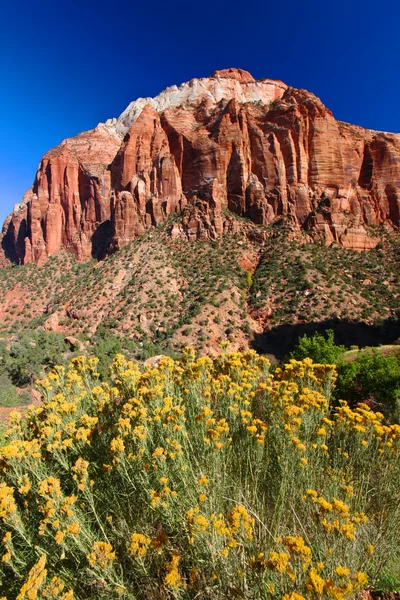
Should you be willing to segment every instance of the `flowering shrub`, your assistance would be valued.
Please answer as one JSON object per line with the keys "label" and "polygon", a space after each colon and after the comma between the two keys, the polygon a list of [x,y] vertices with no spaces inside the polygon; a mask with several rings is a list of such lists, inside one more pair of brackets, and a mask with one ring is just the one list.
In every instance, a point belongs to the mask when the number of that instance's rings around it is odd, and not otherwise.
{"label": "flowering shrub", "polygon": [[199,358],[187,348],[178,362],[164,357],[157,367],[143,370],[119,354],[112,363],[112,383],[101,381],[96,370],[96,359],[74,358],[68,369],[57,367],[39,384],[43,393],[43,405],[30,409],[24,417],[17,413],[11,415],[6,445],[0,449],[0,515],[1,595],[8,600],[60,599],[265,598],[292,600],[322,598],[338,600],[352,598],[378,578],[388,559],[399,553],[400,510],[398,501],[400,426],[384,424],[382,415],[361,404],[353,410],[343,402],[333,414],[328,406],[336,375],[334,366],[294,360],[271,375],[268,361],[252,351]]}

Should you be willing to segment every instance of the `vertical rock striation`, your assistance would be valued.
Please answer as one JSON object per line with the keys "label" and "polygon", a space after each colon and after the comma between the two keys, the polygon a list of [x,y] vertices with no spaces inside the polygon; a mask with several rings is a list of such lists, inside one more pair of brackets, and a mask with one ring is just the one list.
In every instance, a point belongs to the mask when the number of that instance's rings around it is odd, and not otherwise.
{"label": "vertical rock striation", "polygon": [[64,142],[43,156],[32,188],[3,224],[2,247],[8,259],[17,262],[42,261],[61,248],[66,248],[82,260],[92,256],[101,258],[110,250],[119,248],[148,229],[165,221],[171,213],[180,213],[181,218],[173,223],[171,234],[175,237],[216,239],[228,228],[228,210],[263,226],[284,215],[296,227],[322,237],[326,243],[336,243],[359,250],[372,248],[378,240],[368,235],[368,227],[382,224],[397,228],[400,223],[400,135],[373,131],[336,121],[331,112],[310,92],[291,88],[280,82],[266,79],[258,81],[240,68],[215,71],[212,76],[168,88],[157,97],[135,100],[120,116]]}

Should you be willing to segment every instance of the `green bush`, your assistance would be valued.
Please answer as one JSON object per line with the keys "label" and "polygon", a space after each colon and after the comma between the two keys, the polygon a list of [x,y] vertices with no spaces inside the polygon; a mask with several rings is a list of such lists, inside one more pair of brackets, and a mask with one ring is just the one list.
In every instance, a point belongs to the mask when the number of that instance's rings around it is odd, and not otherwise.
{"label": "green bush", "polygon": [[19,334],[17,341],[12,342],[9,351],[4,343],[0,346],[0,353],[3,373],[6,373],[14,385],[21,386],[32,384],[36,377],[40,376],[44,370],[52,367],[56,365],[65,363],[65,353],[69,352],[69,348],[61,334],[41,330],[37,332],[28,332]]}
{"label": "green bush", "polygon": [[338,376],[333,396],[337,400],[346,400],[353,406],[360,402],[368,402],[375,410],[383,412],[387,418],[398,422],[400,415],[400,356],[386,355],[380,354],[377,349],[368,349],[358,352],[355,358],[350,357],[346,361],[343,355],[345,350],[344,346],[335,344],[333,330],[327,330],[324,335],[317,333],[310,337],[306,335],[301,337],[289,357],[299,360],[309,357],[316,362],[324,364],[333,364],[337,366]]}
{"label": "green bush", "polygon": [[15,386],[12,383],[6,376],[2,375],[0,378],[0,407],[14,407],[19,405],[23,403],[20,399]]}
{"label": "green bush", "polygon": [[313,336],[309,337],[305,334],[300,338],[290,356],[292,359],[301,360],[308,357],[309,358],[316,362],[324,364],[334,364],[336,365],[342,361],[342,355],[345,350],[344,346],[335,344],[334,333],[332,330],[328,330],[323,334],[315,333]]}
{"label": "green bush", "polygon": [[368,401],[375,410],[382,411],[387,417],[398,421],[400,416],[400,358],[396,356],[385,356],[372,349],[358,352],[356,359],[343,364],[338,368],[339,374],[335,393],[336,397],[346,400],[353,405],[361,401]]}

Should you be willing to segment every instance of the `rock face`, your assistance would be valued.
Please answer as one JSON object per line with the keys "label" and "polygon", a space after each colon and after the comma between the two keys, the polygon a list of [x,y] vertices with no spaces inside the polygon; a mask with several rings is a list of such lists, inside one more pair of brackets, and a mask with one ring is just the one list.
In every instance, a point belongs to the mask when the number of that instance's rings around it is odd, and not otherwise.
{"label": "rock face", "polygon": [[303,229],[323,238],[326,242],[360,250],[376,246],[377,238],[370,236],[366,227],[384,224],[392,228],[400,226],[400,135],[373,131],[336,121],[330,111],[311,93],[289,87],[282,82],[265,79],[257,81],[247,72],[239,69],[215,71],[213,76],[170,87],[155,98],[139,99],[131,103],[118,119],[111,119],[92,130],[65,141],[42,158],[33,186],[3,225],[2,247],[8,259],[17,262],[42,261],[64,246],[82,260],[91,256],[102,258],[110,250],[119,248],[149,228],[166,220],[171,213],[181,213],[172,226],[171,235],[177,237],[215,239],[232,226],[228,210],[263,226],[284,215],[296,228]]}

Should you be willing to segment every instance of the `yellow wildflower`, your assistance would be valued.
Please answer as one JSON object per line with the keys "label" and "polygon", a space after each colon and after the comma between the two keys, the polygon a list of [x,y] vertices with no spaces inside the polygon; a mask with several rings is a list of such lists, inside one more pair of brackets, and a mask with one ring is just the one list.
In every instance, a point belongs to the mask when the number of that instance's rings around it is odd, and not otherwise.
{"label": "yellow wildflower", "polygon": [[350,573],[350,569],[348,568],[343,567],[339,565],[339,566],[336,567],[335,571],[338,576],[343,578],[348,576]]}
{"label": "yellow wildflower", "polygon": [[65,532],[58,530],[55,535],[54,538],[56,542],[56,543],[60,545],[63,541],[65,536]]}
{"label": "yellow wildflower", "polygon": [[321,577],[318,574],[315,568],[311,568],[309,572],[309,575],[307,585],[307,589],[310,591],[314,591],[318,594],[322,594],[322,593],[324,589],[325,580]]}
{"label": "yellow wildflower", "polygon": [[138,533],[133,533],[131,536],[131,542],[129,547],[128,552],[132,554],[136,557],[141,557],[146,555],[147,549],[151,542],[150,538],[142,534]]}
{"label": "yellow wildflower", "polygon": [[172,554],[171,562],[166,565],[167,573],[164,579],[167,586],[174,589],[185,587],[185,584],[179,572],[178,567],[181,557],[179,551],[174,551]]}
{"label": "yellow wildflower", "polygon": [[31,569],[29,572],[27,581],[23,585],[19,593],[16,598],[16,600],[22,600],[26,598],[30,600],[35,600],[38,591],[45,579],[47,574],[47,570],[45,569],[46,561],[46,554],[42,554],[40,558],[37,562]]}
{"label": "yellow wildflower", "polygon": [[93,567],[98,566],[102,568],[106,568],[111,565],[116,556],[111,544],[104,542],[95,542],[92,547],[92,551],[88,555],[88,561],[90,566]]}
{"label": "yellow wildflower", "polygon": [[266,565],[270,569],[282,573],[286,571],[290,560],[290,555],[284,552],[270,552]]}

